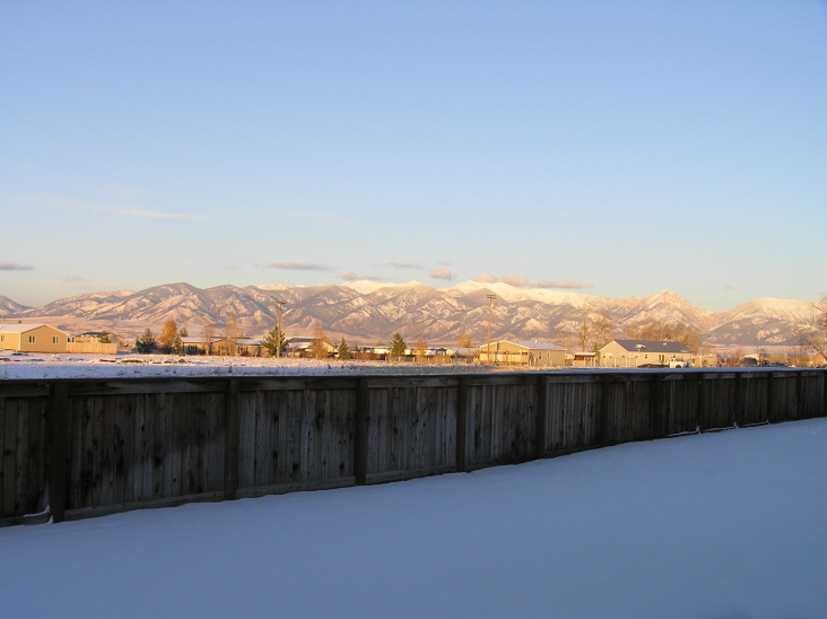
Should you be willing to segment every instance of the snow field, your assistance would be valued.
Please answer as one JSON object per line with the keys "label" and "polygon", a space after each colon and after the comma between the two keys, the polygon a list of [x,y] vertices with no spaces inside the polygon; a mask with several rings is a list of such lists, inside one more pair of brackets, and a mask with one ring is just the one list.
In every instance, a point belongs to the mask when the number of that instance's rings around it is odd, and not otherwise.
{"label": "snow field", "polygon": [[133,512],[62,524],[0,529],[0,596],[4,617],[230,617],[679,617],[827,617],[827,418],[625,445],[543,461],[388,484]]}

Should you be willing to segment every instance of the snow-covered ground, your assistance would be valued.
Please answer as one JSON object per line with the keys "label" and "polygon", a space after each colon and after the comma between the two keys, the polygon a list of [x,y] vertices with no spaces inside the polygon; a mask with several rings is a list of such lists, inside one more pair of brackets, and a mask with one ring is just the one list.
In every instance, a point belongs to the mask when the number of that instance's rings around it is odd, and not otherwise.
{"label": "snow-covered ground", "polygon": [[141,511],[61,524],[0,529],[0,616],[11,617],[486,617],[734,618],[827,617],[827,418],[625,445],[543,461],[390,484]]}
{"label": "snow-covered ground", "polygon": [[[346,375],[398,373],[413,374],[439,374],[447,372],[467,372],[496,371],[492,368],[471,364],[443,365],[419,365],[412,363],[393,364],[380,361],[320,361],[311,359],[227,357],[210,356],[138,355],[50,354],[33,353],[17,354],[0,350],[0,379],[116,378],[173,376],[182,377],[215,376],[311,375]],[[499,368],[503,370],[516,368]]]}

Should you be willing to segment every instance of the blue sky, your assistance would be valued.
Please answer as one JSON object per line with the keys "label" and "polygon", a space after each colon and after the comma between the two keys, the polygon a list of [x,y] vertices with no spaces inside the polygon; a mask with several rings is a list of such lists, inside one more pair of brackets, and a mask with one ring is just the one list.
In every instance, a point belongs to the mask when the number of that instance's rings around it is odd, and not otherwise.
{"label": "blue sky", "polygon": [[705,308],[721,311],[762,296],[814,300],[827,291],[824,251],[827,222],[827,1],[723,1],[719,2],[350,2],[2,3],[0,25],[0,293],[29,306],[88,291],[144,288],[182,280],[203,288],[223,284],[339,284],[353,277],[395,282],[418,281],[440,287],[486,275],[528,285],[556,285],[607,297],[647,296],[668,288]]}

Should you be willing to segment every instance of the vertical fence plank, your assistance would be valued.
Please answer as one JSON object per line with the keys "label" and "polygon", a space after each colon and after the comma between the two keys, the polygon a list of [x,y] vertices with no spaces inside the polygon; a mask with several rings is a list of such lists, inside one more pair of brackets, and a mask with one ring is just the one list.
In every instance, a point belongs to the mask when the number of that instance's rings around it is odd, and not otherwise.
{"label": "vertical fence plank", "polygon": [[101,452],[101,460],[100,477],[101,491],[99,497],[99,504],[107,506],[115,504],[114,495],[114,474],[115,424],[115,408],[112,396],[101,398],[102,417]]}
{"label": "vertical fence plank", "polygon": [[26,503],[28,472],[27,444],[29,433],[29,405],[32,400],[20,398],[17,402],[18,409],[15,448],[16,455],[15,465],[14,512],[21,515],[26,514]]}
{"label": "vertical fence plank", "polygon": [[224,498],[232,501],[237,495],[239,475],[239,417],[238,402],[239,396],[238,379],[230,379],[227,384],[225,394],[224,421]]}
{"label": "vertical fence plank", "polygon": [[367,441],[368,437],[369,407],[369,393],[367,379],[359,378],[357,384],[357,392],[355,413],[354,456],[353,455],[355,481],[357,485],[365,485],[367,482],[367,456],[368,446]]}
{"label": "vertical fence plank", "polygon": [[68,384],[64,382],[52,383],[50,403],[48,414],[49,458],[49,492],[50,510],[54,522],[61,522],[65,519],[67,484],[66,464],[67,456],[67,448],[66,437],[69,432],[68,423],[68,409],[69,405],[68,390]]}
{"label": "vertical fence plank", "polygon": [[538,376],[536,387],[536,413],[534,433],[534,454],[535,458],[543,458],[546,454],[548,414],[548,385],[549,377],[543,373]]}
{"label": "vertical fence plank", "polygon": [[699,432],[704,432],[706,428],[704,424],[706,404],[706,397],[705,376],[703,372],[698,375],[697,386],[696,415],[696,427]]}
{"label": "vertical fence plank", "polygon": [[822,395],[822,401],[821,412],[820,416],[824,417],[827,416],[827,370],[821,371]]}
{"label": "vertical fence plank", "polygon": [[469,401],[468,394],[468,379],[465,375],[458,378],[457,389],[457,406],[455,418],[455,465],[458,472],[467,472],[467,426]]}
{"label": "vertical fence plank", "polygon": [[649,385],[649,405],[648,409],[649,421],[649,438],[654,439],[664,436],[664,429],[666,422],[671,416],[671,396],[668,400],[665,406],[662,395],[662,386],[663,380],[659,374],[653,372]]}
{"label": "vertical fence plank", "polygon": [[595,446],[603,446],[608,444],[608,428],[610,408],[610,403],[609,399],[611,386],[608,374],[602,374],[600,382],[600,398],[599,407],[595,421],[594,440]]}
{"label": "vertical fence plank", "polygon": [[26,438],[26,455],[28,462],[27,468],[26,491],[24,506],[26,514],[32,514],[40,512],[45,508],[44,490],[46,486],[44,476],[45,458],[44,454],[45,432],[45,409],[48,405],[48,400],[44,401],[40,398],[31,398],[28,409],[29,419],[29,432]]}

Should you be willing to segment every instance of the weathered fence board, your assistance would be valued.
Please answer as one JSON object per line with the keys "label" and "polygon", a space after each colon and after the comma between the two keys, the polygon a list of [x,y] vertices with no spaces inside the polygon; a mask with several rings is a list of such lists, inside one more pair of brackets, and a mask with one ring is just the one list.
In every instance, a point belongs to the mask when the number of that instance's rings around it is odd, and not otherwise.
{"label": "weathered fence board", "polygon": [[636,371],[579,373],[557,372],[423,376],[307,377],[27,381],[0,381],[0,525],[28,521],[48,507],[56,521],[135,508],[385,481],[549,457],[608,445],[697,432],[824,416],[827,399],[824,370],[731,370],[725,371]]}

